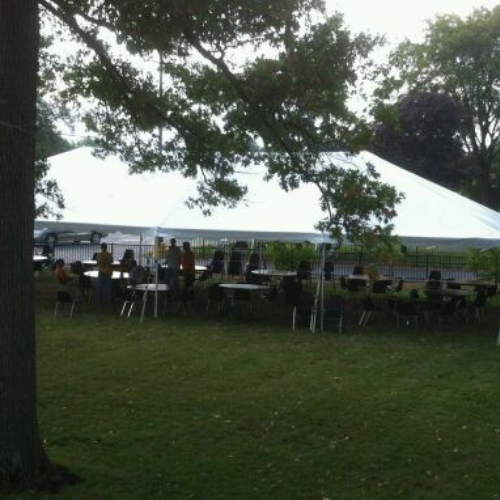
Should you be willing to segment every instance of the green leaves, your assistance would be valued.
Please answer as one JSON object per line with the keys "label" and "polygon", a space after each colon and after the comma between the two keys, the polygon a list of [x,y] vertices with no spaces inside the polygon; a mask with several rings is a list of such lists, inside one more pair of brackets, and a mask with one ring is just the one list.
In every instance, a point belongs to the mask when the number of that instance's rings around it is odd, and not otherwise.
{"label": "green leaves", "polygon": [[496,283],[500,278],[500,250],[496,248],[491,248],[487,249],[470,249],[468,252],[468,268],[482,278],[494,280]]}
{"label": "green leaves", "polygon": [[428,24],[425,41],[421,43],[403,42],[392,55],[385,79],[379,91],[379,96],[386,101],[399,92],[438,92],[448,95],[462,106],[463,118],[459,130],[461,145],[474,161],[474,173],[470,179],[477,180],[477,189],[472,182],[461,186],[480,202],[498,209],[500,200],[492,187],[497,184],[500,173],[493,160],[497,154],[500,135],[500,6],[490,10],[478,9],[465,19],[454,16],[440,16]]}
{"label": "green leaves", "polygon": [[315,178],[322,194],[322,208],[328,215],[317,226],[319,230],[330,233],[334,239],[340,242],[348,238],[351,242],[375,247],[389,240],[392,226],[388,225],[390,221],[396,214],[395,205],[400,202],[403,196],[392,187],[379,181],[373,166],[367,165],[366,171],[361,171],[356,168],[347,168],[337,165],[330,160],[321,160],[322,165]]}
{"label": "green leaves", "polygon": [[[371,184],[360,177],[345,179],[340,171],[332,170],[319,176],[314,163],[321,152],[330,150],[352,152],[362,148],[370,136],[366,124],[352,113],[347,104],[361,70],[360,63],[378,40],[362,35],[351,35],[339,16],[326,17],[323,0],[277,0],[270,2],[255,0],[144,0],[73,1],[69,0],[40,0],[47,12],[59,19],[91,50],[93,55],[79,55],[65,73],[67,99],[74,100],[83,96],[93,103],[85,118],[88,127],[98,134],[101,151],[116,153],[129,163],[132,171],[179,170],[186,176],[202,178],[198,197],[188,201],[208,212],[216,203],[235,204],[245,193],[244,186],[238,186],[233,176],[235,164],[245,166],[257,160],[266,164],[270,176],[276,175],[285,190],[295,188],[306,182],[316,182],[324,194],[326,216],[319,226],[338,233],[350,230],[351,225],[367,227],[370,210],[375,210],[380,221],[389,221],[393,198],[377,184]],[[343,190],[347,182],[359,195],[354,197],[330,190]],[[358,213],[356,217],[342,215],[331,217],[336,210],[341,214]],[[383,210],[374,201],[378,196],[387,209]]]}
{"label": "green leaves", "polygon": [[426,92],[416,92],[400,96],[394,105],[384,103],[377,106],[374,111],[376,120],[372,148],[377,155],[425,178],[451,189],[458,189],[463,181],[465,174],[460,162],[464,155],[458,134],[463,119],[462,107],[447,94]]}

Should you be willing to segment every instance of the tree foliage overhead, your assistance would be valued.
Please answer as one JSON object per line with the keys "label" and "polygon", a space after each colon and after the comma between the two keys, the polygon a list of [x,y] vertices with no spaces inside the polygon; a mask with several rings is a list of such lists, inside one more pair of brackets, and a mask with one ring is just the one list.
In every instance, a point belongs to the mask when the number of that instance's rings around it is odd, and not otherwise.
{"label": "tree foliage overhead", "polygon": [[[295,189],[303,182],[314,182],[326,193],[325,174],[317,175],[315,167],[319,153],[326,150],[356,151],[369,137],[367,126],[348,109],[347,101],[354,91],[358,62],[367,56],[376,40],[362,35],[354,36],[344,27],[341,17],[326,17],[323,0],[230,1],[128,0],[41,0],[40,4],[51,19],[57,19],[61,30],[68,29],[74,39],[84,44],[78,54],[68,61],[64,72],[65,96],[69,102],[83,96],[94,104],[84,118],[89,129],[97,133],[102,151],[118,153],[135,171],[159,169],[165,171],[178,170],[199,180],[199,197],[190,201],[208,211],[219,202],[232,207],[245,193],[245,187],[237,184],[232,176],[236,165],[248,166],[252,161],[266,162],[269,176],[277,176],[284,189]],[[370,217],[350,203],[350,214],[340,222],[338,218],[323,226],[329,230],[340,223],[349,233],[351,220],[368,229]],[[377,209],[387,219],[397,198],[395,191],[384,189]],[[359,176],[360,195],[374,178]],[[329,174],[341,178],[344,171],[329,165]],[[324,200],[327,205],[334,198],[325,196]],[[156,69],[161,60],[161,78]],[[329,207],[330,214],[338,207]]]}
{"label": "tree foliage overhead", "polygon": [[370,147],[375,154],[423,177],[451,189],[458,190],[464,179],[464,174],[459,165],[464,153],[458,135],[462,117],[461,108],[450,96],[440,93],[422,92],[402,95],[394,104],[380,104],[374,113],[375,117],[374,136]]}
{"label": "tree foliage overhead", "polygon": [[494,171],[493,167],[499,151],[498,144],[500,136],[500,6],[490,10],[478,9],[465,19],[452,15],[440,16],[428,24],[424,42],[420,43],[403,42],[392,55],[389,66],[390,72],[379,94],[388,97],[392,91],[406,93],[412,91],[441,92],[447,94],[461,106],[463,115],[459,133],[462,146],[474,162],[475,171],[473,188],[477,199],[483,203],[498,208],[500,200],[494,198],[492,187],[497,181],[498,172]]}
{"label": "tree foliage overhead", "polygon": [[37,107],[36,138],[35,191],[36,199],[35,218],[40,218],[52,216],[58,217],[58,210],[64,208],[64,198],[55,179],[47,177],[48,169],[47,158],[54,155],[70,150],[73,146],[59,134],[56,123],[67,116],[58,99],[54,97],[57,65],[57,58],[49,53],[52,42],[52,38],[46,37],[40,40],[39,62],[39,77]]}

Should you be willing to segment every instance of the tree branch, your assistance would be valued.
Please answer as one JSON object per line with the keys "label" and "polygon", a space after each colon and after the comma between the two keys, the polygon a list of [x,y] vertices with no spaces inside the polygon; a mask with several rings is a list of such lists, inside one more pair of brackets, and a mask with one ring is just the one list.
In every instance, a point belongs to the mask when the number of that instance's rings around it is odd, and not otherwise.
{"label": "tree branch", "polygon": [[[104,28],[112,32],[116,32],[116,26],[104,20],[96,18],[80,10],[76,10],[75,7],[70,7],[61,0],[51,0],[57,4],[59,8],[68,11],[70,8],[72,15],[77,15],[81,17],[86,20],[86,21],[99,27]],[[40,0],[40,4],[43,5],[46,0]]]}
{"label": "tree branch", "polygon": [[[88,32],[81,28],[73,16],[80,13],[67,13],[63,9],[53,6],[49,0],[39,0],[39,4],[49,12],[60,20],[90,48],[94,51],[105,69],[117,85],[125,106],[130,112],[136,123],[140,123],[140,117],[135,111],[135,104],[133,98],[137,92],[126,78],[119,71],[104,47],[101,41]],[[148,100],[145,105],[151,111],[162,121],[177,129],[175,125],[163,111]]]}
{"label": "tree branch", "polygon": [[208,61],[218,68],[231,84],[245,104],[256,112],[261,116],[262,122],[268,133],[271,136],[278,142],[289,157],[296,168],[300,169],[300,165],[292,148],[284,138],[275,132],[274,124],[269,120],[267,114],[263,111],[261,106],[247,93],[244,87],[238,79],[232,72],[223,60],[214,56],[206,49],[194,37],[189,31],[185,25],[183,31],[187,41]]}

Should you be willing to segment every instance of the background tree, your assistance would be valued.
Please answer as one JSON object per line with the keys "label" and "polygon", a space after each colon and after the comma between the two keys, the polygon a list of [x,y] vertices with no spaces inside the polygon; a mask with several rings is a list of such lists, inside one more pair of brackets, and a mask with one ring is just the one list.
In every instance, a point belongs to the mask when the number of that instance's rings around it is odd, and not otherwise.
{"label": "background tree", "polygon": [[457,133],[461,124],[461,108],[452,98],[445,94],[439,93],[423,92],[402,95],[395,104],[380,104],[375,110],[374,134],[370,147],[373,152],[379,156],[436,183],[454,190],[459,190],[465,177],[461,162],[464,156],[464,151]]}
{"label": "background tree", "polygon": [[392,55],[389,65],[389,76],[385,81],[381,92],[387,97],[391,92],[410,91],[442,92],[448,95],[462,107],[463,119],[459,130],[460,142],[473,163],[473,173],[470,193],[481,203],[494,208],[499,208],[500,200],[494,196],[493,185],[497,184],[498,171],[494,167],[498,152],[500,108],[500,55],[498,50],[500,38],[500,7],[496,7],[491,10],[483,9],[477,10],[465,19],[450,15],[437,17],[433,22],[428,23],[425,41],[421,43],[403,42]]}

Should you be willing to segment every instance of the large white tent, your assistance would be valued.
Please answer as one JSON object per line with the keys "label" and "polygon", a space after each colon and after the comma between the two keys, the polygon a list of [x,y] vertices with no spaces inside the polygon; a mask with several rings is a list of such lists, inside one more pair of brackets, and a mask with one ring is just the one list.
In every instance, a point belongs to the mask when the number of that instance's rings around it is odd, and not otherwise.
{"label": "large white tent", "polygon": [[[60,221],[36,220],[36,227],[72,226],[77,228],[88,227],[107,233],[118,232],[137,235],[144,232],[173,235],[182,238],[279,240],[286,241],[316,240],[321,237],[314,225],[323,217],[319,207],[319,190],[313,185],[302,185],[299,189],[287,192],[283,191],[275,180],[264,181],[262,168],[247,170],[239,174],[240,181],[249,188],[246,198],[234,209],[222,207],[215,209],[211,216],[204,216],[199,208],[187,208],[185,201],[195,193],[195,182],[176,173],[129,174],[127,166],[116,157],[96,158],[91,148],[80,148],[49,158],[49,177],[56,179],[65,198],[66,205]],[[395,232],[406,245],[442,245],[490,247],[500,243],[500,214],[383,160],[366,151],[353,157],[332,153],[337,163],[343,163],[346,167],[364,169],[367,162],[371,163],[380,175],[381,180],[396,187],[406,197],[397,208],[398,214],[394,220]]]}

